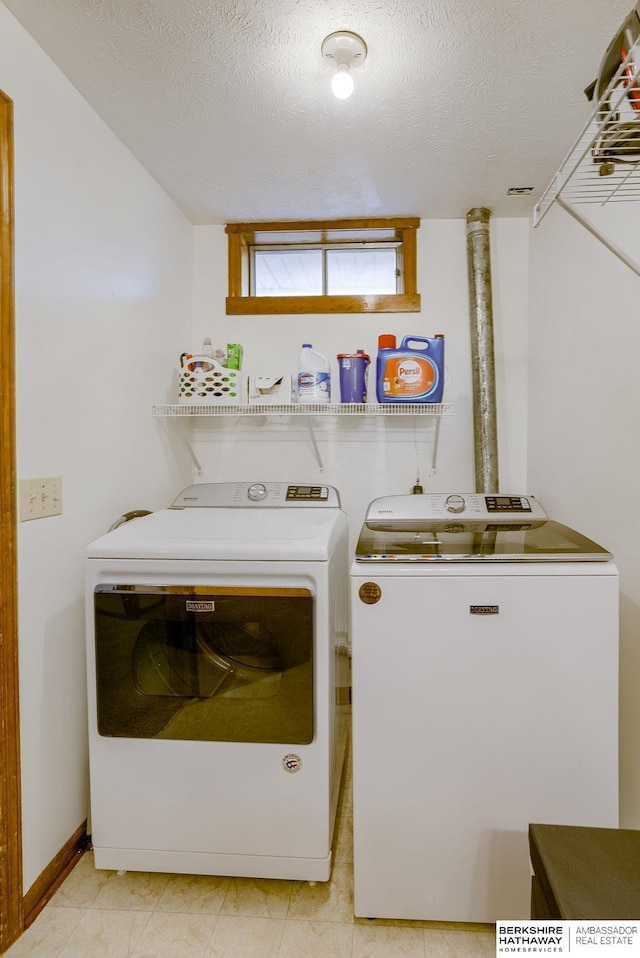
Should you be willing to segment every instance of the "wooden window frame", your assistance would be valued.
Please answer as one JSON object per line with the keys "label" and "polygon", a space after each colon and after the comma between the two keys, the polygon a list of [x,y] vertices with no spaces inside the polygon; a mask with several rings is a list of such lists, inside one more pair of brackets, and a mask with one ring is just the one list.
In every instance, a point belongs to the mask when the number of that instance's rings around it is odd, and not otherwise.
{"label": "wooden window frame", "polygon": [[[327,221],[296,221],[261,223],[228,223],[225,228],[228,238],[228,295],[226,299],[226,314],[231,315],[357,313],[420,312],[421,300],[417,288],[417,230],[421,224],[418,218],[382,219],[358,219]],[[404,292],[395,294],[372,295],[256,296],[249,295],[248,267],[249,251],[255,233],[276,232],[280,233],[379,230],[395,230],[402,247]]]}

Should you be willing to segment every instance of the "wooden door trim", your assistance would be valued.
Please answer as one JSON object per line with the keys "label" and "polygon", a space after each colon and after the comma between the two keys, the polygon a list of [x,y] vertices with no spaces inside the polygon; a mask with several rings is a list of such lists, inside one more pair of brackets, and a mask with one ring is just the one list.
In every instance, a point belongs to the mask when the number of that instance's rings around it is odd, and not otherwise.
{"label": "wooden door trim", "polygon": [[0,778],[0,954],[19,937],[23,929],[23,896],[18,665],[16,464],[15,391],[14,228],[14,178],[13,101],[0,90],[0,445],[1,453],[0,476],[0,529],[2,545],[0,563],[0,735],[0,760],[2,771]]}

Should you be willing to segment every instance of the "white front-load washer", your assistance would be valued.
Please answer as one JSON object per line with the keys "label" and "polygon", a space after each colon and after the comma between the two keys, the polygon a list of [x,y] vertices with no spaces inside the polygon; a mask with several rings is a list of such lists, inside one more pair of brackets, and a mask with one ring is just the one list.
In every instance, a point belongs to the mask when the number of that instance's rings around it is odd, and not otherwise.
{"label": "white front-load washer", "polygon": [[86,601],[92,844],[97,868],[315,880],[330,878],[332,837],[348,728],[349,673],[347,520],[335,488],[278,483],[205,483],[186,488],[169,508],[127,522],[89,545],[86,566]]}
{"label": "white front-load washer", "polygon": [[534,497],[468,494],[384,497],[370,504],[352,565],[354,862],[355,915],[365,917],[477,922],[529,918],[530,874],[527,832],[529,823],[610,827],[618,826],[618,574],[609,552],[577,532],[549,519]]}

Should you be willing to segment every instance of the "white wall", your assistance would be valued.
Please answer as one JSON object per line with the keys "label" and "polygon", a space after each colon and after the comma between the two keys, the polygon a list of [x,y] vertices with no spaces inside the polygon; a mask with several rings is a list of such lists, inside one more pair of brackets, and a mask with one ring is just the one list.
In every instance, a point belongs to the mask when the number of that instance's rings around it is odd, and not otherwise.
{"label": "white wall", "polygon": [[[638,358],[640,354],[640,279],[563,210],[555,206],[533,232],[531,243],[531,299],[529,345],[529,484],[557,519],[578,528],[613,551],[620,571],[621,597],[620,693],[621,825],[640,828],[640,549],[640,513],[636,507],[640,472],[640,404],[638,398]],[[637,207],[631,206],[624,212],[607,214],[607,232],[616,242],[635,231],[636,245],[640,221]],[[612,231],[615,215],[620,216],[620,229]]]}
{"label": "white wall", "polygon": [[[196,352],[204,336],[210,335],[215,345],[238,342],[244,345],[244,370],[251,374],[297,374],[300,345],[309,341],[331,360],[335,402],[338,398],[336,353],[363,349],[372,357],[369,379],[369,398],[375,400],[375,359],[379,333],[395,333],[399,341],[406,334],[445,334],[447,378],[444,401],[454,403],[454,416],[443,418],[436,471],[432,469],[434,420],[413,418],[365,424],[362,420],[343,419],[316,434],[326,471],[320,472],[304,425],[290,422],[257,427],[252,420],[235,421],[232,426],[217,421],[209,427],[197,426],[195,449],[204,467],[204,481],[243,479],[330,483],[338,487],[351,523],[352,540],[359,530],[367,504],[376,496],[410,492],[419,470],[426,491],[473,490],[474,482],[469,310],[465,220],[424,221],[418,233],[418,283],[423,302],[420,314],[226,316],[227,250],[223,227],[196,227],[193,338],[182,348]],[[523,427],[526,415],[526,326],[528,250],[528,221],[511,219],[492,221],[497,392],[500,405],[500,468],[502,488],[524,491],[526,470],[526,446]]]}
{"label": "white wall", "polygon": [[17,446],[19,477],[62,476],[64,515],[20,524],[18,548],[21,727],[25,891],[87,816],[87,770],[84,663],[83,556],[87,544],[125,510],[162,507],[189,478],[183,456],[168,457],[162,434],[151,419],[151,405],[169,385],[172,369],[188,330],[191,312],[192,227],[5,8],[0,3],[0,86],[15,105],[16,230]]}

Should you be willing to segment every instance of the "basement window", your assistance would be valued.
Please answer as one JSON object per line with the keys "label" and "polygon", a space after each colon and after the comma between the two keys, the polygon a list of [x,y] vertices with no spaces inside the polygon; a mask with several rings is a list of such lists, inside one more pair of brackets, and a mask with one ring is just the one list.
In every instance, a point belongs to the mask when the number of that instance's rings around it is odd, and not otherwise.
{"label": "basement window", "polygon": [[420,297],[417,291],[416,232],[421,221],[413,219],[349,220],[317,222],[230,224],[226,226],[229,251],[229,294],[226,301],[226,314],[243,315],[250,314],[390,312],[416,312],[420,310]]}

